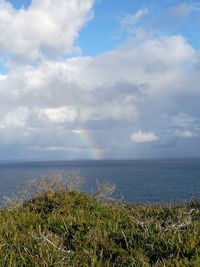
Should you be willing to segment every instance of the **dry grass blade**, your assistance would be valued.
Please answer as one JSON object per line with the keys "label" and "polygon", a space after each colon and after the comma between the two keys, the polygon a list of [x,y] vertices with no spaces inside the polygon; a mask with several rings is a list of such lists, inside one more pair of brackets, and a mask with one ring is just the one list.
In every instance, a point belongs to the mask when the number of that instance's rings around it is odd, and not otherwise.
{"label": "dry grass blade", "polygon": [[39,177],[30,181],[18,190],[17,194],[12,196],[8,198],[4,197],[4,206],[8,209],[14,209],[22,205],[26,201],[31,199],[34,195],[38,194],[42,194],[51,193],[52,195],[57,191],[62,190],[75,191],[79,191],[79,190],[85,179],[77,172],[76,171],[72,171],[67,174],[67,176],[64,176],[60,171],[56,171],[49,175],[50,176]]}
{"label": "dry grass blade", "polygon": [[70,250],[65,250],[60,247],[56,246],[53,242],[49,240],[47,236],[43,236],[44,241],[46,241],[47,242],[58,250],[64,253],[68,253],[66,254],[71,253],[73,252]]}
{"label": "dry grass blade", "polygon": [[115,190],[116,186],[112,184],[108,183],[101,183],[97,181],[97,189],[95,193],[92,195],[96,198],[101,200],[105,200],[111,198],[111,197],[113,194]]}
{"label": "dry grass blade", "polygon": [[64,189],[65,185],[64,178],[61,172],[57,171],[46,177],[40,177],[40,178],[33,181],[32,185],[31,185],[33,189],[35,186],[36,191],[41,192],[55,191]]}
{"label": "dry grass blade", "polygon": [[66,181],[66,186],[69,191],[76,191],[80,190],[81,187],[85,180],[83,176],[82,176],[76,171],[72,171],[68,173]]}

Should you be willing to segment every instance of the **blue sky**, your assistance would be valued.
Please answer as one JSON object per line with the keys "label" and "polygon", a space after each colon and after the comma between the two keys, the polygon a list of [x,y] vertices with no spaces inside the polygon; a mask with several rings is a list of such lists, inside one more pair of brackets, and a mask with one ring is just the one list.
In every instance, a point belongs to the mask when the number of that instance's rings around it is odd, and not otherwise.
{"label": "blue sky", "polygon": [[19,9],[23,7],[27,8],[31,3],[31,0],[11,0],[7,1],[9,2],[17,9]]}
{"label": "blue sky", "polygon": [[200,41],[197,36],[200,26],[199,10],[191,10],[191,15],[185,15],[185,18],[168,16],[168,13],[174,8],[179,5],[185,5],[198,7],[198,1],[176,1],[178,0],[170,1],[160,1],[156,0],[150,1],[116,0],[118,1],[112,0],[107,1],[105,0],[101,0],[94,5],[94,18],[82,31],[78,41],[84,53],[88,55],[94,55],[112,49],[127,38],[127,33],[122,33],[118,36],[116,36],[119,29],[120,20],[122,20],[127,15],[136,13],[139,9],[147,8],[148,12],[142,21],[147,28],[157,27],[157,31],[163,32],[167,34],[181,34],[185,36],[192,45],[199,49],[200,45]]}
{"label": "blue sky", "polygon": [[[95,55],[112,49],[124,41],[128,34],[121,33],[120,36],[116,36],[119,29],[120,20],[128,14],[133,14],[143,8],[148,8],[148,12],[143,21],[146,27],[157,27],[157,31],[162,31],[168,34],[183,34],[195,48],[199,49],[200,45],[200,39],[196,37],[199,30],[200,24],[199,12],[200,4],[198,1],[194,1],[186,0],[188,1],[174,0],[171,1],[167,0],[162,1],[156,0],[137,1],[129,0],[99,0],[95,2],[93,9],[94,15],[92,20],[84,26],[77,41],[85,55]],[[175,7],[179,5],[185,5],[193,7],[194,11],[190,10],[191,14],[181,18],[173,17],[168,17],[167,14],[169,12]],[[24,7],[28,8],[31,3],[31,0],[7,0],[17,9]]]}
{"label": "blue sky", "polygon": [[200,43],[199,35],[200,23],[200,1],[171,1],[95,0],[56,0],[22,0],[2,0],[0,6],[0,103],[0,159],[71,159],[132,158],[199,157],[200,153],[196,148],[200,145],[200,112],[199,107],[200,93],[199,89]]}

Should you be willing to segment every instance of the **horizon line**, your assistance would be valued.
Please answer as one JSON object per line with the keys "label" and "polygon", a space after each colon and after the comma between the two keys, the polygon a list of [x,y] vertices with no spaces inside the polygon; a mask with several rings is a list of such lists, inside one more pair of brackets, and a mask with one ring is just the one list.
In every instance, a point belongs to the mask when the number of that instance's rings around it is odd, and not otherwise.
{"label": "horizon line", "polygon": [[167,160],[192,160],[199,159],[200,161],[200,157],[164,157],[158,158],[154,157],[156,158],[122,158],[117,159],[113,158],[97,159],[92,159],[88,158],[84,159],[0,159],[0,162],[66,162],[85,161],[122,161],[140,161],[144,160],[149,161],[155,161],[162,160],[160,161]]}

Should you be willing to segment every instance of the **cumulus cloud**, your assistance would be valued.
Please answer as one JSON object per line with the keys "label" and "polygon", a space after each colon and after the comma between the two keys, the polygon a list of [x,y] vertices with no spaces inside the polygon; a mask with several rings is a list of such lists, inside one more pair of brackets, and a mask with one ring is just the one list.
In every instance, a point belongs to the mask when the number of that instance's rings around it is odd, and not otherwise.
{"label": "cumulus cloud", "polygon": [[142,132],[140,129],[138,132],[134,132],[131,136],[131,138],[132,142],[137,143],[145,143],[157,141],[159,139],[157,135],[153,132]]}
{"label": "cumulus cloud", "polygon": [[75,0],[59,0],[55,1],[51,0],[32,0],[30,6],[26,9],[22,8],[18,10],[13,7],[8,1],[2,0],[0,2],[0,56],[5,57],[5,55],[14,56],[18,58],[32,60],[40,59],[46,56],[56,57],[70,53],[77,50],[75,42],[80,30],[87,21],[91,19],[92,13],[93,0],[87,0],[83,1]]}
{"label": "cumulus cloud", "polygon": [[[187,41],[183,36],[177,35],[168,36],[162,35],[158,36],[144,32],[128,39],[124,44],[113,50],[93,57],[78,56],[68,59],[54,59],[44,60],[36,65],[13,65],[8,74],[0,76],[0,97],[1,101],[0,112],[1,119],[0,132],[0,145],[20,144],[26,146],[25,152],[28,153],[28,149],[36,151],[56,151],[63,146],[62,153],[69,151],[66,157],[76,157],[81,158],[88,155],[88,147],[81,142],[78,130],[84,127],[93,132],[94,140],[111,158],[119,153],[125,157],[142,155],[143,150],[138,151],[138,147],[147,147],[137,145],[136,143],[155,142],[161,144],[160,149],[149,151],[149,155],[157,156],[163,153],[161,149],[172,149],[180,144],[176,140],[178,136],[187,137],[193,133],[200,134],[199,104],[200,94],[198,86],[200,82],[199,71],[200,62],[198,53]],[[195,148],[199,140],[194,138],[179,139],[184,142],[191,139]],[[173,143],[169,140],[173,136]],[[144,132],[137,129],[146,129]]]}
{"label": "cumulus cloud", "polygon": [[[117,49],[95,57],[76,57],[71,59],[58,61],[45,61],[36,67],[30,66],[18,66],[12,70],[9,74],[0,80],[1,85],[0,91],[2,102],[1,110],[9,111],[14,110],[21,106],[29,108],[33,112],[37,109],[44,115],[51,120],[59,121],[58,117],[62,118],[60,122],[65,121],[63,117],[69,117],[71,121],[76,118],[83,121],[92,120],[102,120],[111,119],[115,120],[124,119],[136,121],[139,115],[144,112],[143,105],[145,105],[152,110],[156,108],[166,110],[166,106],[164,102],[168,105],[168,99],[175,99],[177,95],[187,93],[187,89],[184,85],[189,77],[189,71],[186,72],[185,65],[192,64],[195,57],[195,50],[180,36],[173,36],[169,37],[163,36],[158,39],[151,37],[143,38],[139,40],[134,39]],[[173,120],[180,125],[187,121],[193,120],[191,116],[179,111],[175,114]],[[161,103],[156,100],[159,96]],[[148,107],[149,100],[152,107]],[[167,55],[166,51],[171,51]]]}

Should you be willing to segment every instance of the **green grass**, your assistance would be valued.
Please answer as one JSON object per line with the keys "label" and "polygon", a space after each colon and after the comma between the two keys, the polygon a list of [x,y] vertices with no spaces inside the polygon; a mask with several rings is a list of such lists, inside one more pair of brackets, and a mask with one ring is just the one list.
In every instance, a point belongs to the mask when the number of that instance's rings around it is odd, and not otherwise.
{"label": "green grass", "polygon": [[23,203],[5,207],[0,212],[0,266],[10,267],[37,266],[118,266],[200,266],[200,205],[197,200],[179,205],[132,205],[123,203],[99,201],[97,197],[79,192],[67,189],[62,188],[54,190],[48,190],[45,192],[37,193],[35,197]]}

